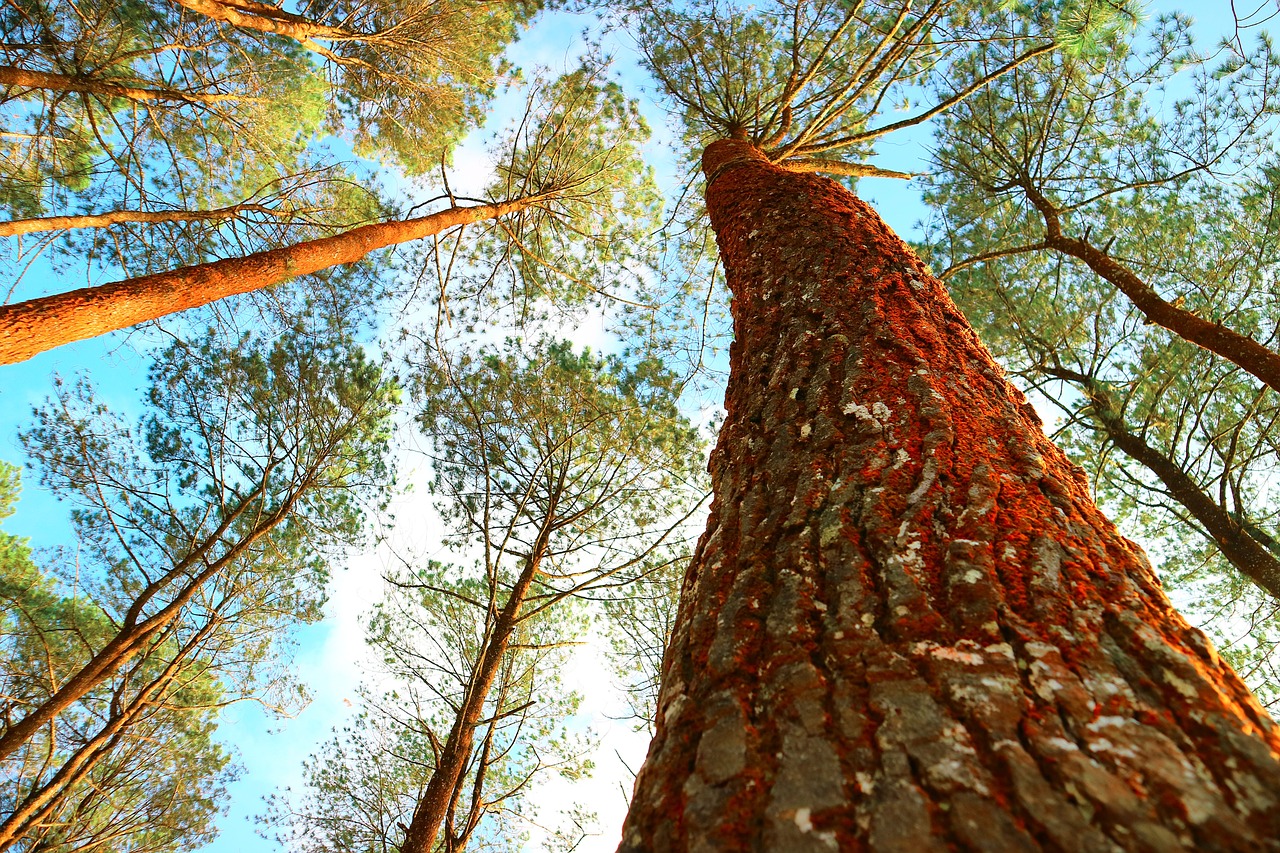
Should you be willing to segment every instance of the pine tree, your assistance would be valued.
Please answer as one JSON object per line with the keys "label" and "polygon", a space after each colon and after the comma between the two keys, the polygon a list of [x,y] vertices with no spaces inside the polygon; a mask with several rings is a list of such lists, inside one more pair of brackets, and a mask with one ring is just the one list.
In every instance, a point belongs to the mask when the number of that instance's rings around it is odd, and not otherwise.
{"label": "pine tree", "polygon": [[[688,518],[701,504],[699,434],[677,410],[678,378],[653,359],[630,360],[575,351],[568,342],[545,341],[450,355],[426,347],[414,355],[411,388],[431,450],[435,493],[448,529],[443,541],[460,555],[476,557],[471,566],[410,559],[387,575],[387,594],[369,623],[370,640],[394,689],[369,702],[354,726],[312,763],[306,799],[287,815],[295,829],[290,848],[326,849],[371,848],[395,843],[402,831],[401,851],[462,850],[474,839],[511,833],[529,789],[551,770],[577,775],[585,762],[564,727],[579,698],[558,688],[556,673],[587,629],[587,601],[646,578],[665,564],[658,552],[682,544]],[[360,757],[371,751],[382,755],[372,762]],[[378,788],[376,799],[358,794]]]}
{"label": "pine tree", "polygon": [[[1280,733],[1227,664],[1172,610],[1140,548],[1120,537],[1095,506],[1084,477],[1044,435],[1034,411],[1007,381],[936,279],[869,207],[836,181],[814,175],[835,150],[865,157],[868,142],[915,119],[875,125],[876,112],[896,83],[945,67],[947,51],[1000,22],[968,9],[885,4],[780,5],[783,11],[696,17],[654,14],[646,47],[656,75],[685,111],[691,137],[702,142],[706,205],[733,295],[734,334],[725,422],[711,465],[715,496],[711,519],[687,575],[660,692],[657,733],[637,783],[621,849],[984,850],[1254,850],[1280,838]],[[1095,39],[1101,13],[1123,11],[1116,3],[1064,3],[1058,21],[1037,21],[1056,46],[1087,51],[1090,35],[1064,31],[1085,20]],[[1004,42],[1004,60],[937,102],[946,107],[1039,54],[1035,35]],[[831,164],[836,175],[871,174],[869,167]]]}
{"label": "pine tree", "polygon": [[3,758],[6,809],[0,817],[0,848],[100,846],[104,849],[165,849],[210,838],[229,757],[213,737],[219,708],[229,702],[290,692],[275,652],[285,628],[320,616],[330,558],[362,535],[362,498],[386,477],[383,460],[396,388],[347,338],[293,329],[268,346],[249,339],[176,343],[159,354],[151,372],[148,412],[134,431],[96,400],[87,381],[64,387],[36,415],[23,441],[54,492],[73,501],[79,550],[40,571],[27,559],[0,560],[0,596],[4,602],[0,754]]}
{"label": "pine tree", "polygon": [[591,62],[551,83],[534,86],[524,119],[504,138],[498,150],[498,174],[487,202],[461,204],[450,192],[431,201],[448,205],[433,213],[365,225],[335,234],[240,256],[198,264],[0,306],[0,365],[21,361],[53,347],[107,333],[232,296],[257,291],[303,275],[357,262],[375,251],[485,222],[498,235],[487,242],[501,245],[523,266],[569,265],[575,260],[587,267],[637,238],[625,229],[595,241],[600,221],[645,222],[644,210],[653,203],[648,174],[637,153],[649,130],[617,84],[603,79],[604,68]]}

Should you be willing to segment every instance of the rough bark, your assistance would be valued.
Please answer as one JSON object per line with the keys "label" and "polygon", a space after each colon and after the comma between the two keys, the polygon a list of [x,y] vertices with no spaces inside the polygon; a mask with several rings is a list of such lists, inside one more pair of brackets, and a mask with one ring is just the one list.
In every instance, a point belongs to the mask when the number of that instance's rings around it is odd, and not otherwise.
{"label": "rough bark", "polygon": [[1082,472],[1048,441],[1033,410],[1008,383],[938,282],[869,207],[829,179],[785,171],[742,143],[721,141],[706,150],[707,204],[733,293],[735,330],[725,424],[711,462],[715,496],[711,519],[685,579],[681,607],[666,659],[656,736],[637,782],[621,851],[1277,850],[1280,843],[1280,733],[1231,670],[1170,606],[1140,549],[1120,536],[1091,501]]}
{"label": "rough bark", "polygon": [[427,237],[458,226],[503,216],[540,201],[541,196],[496,203],[452,208],[414,219],[362,226],[337,235],[236,258],[212,262],[0,306],[0,365],[23,361],[54,347],[129,327],[231,296],[261,289],[295,277],[354,262],[377,249]]}

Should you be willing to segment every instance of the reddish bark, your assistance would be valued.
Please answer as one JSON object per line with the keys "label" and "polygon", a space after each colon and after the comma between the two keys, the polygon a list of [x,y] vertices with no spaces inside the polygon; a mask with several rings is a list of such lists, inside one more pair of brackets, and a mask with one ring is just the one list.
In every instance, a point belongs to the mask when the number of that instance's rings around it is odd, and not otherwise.
{"label": "reddish bark", "polygon": [[1280,732],[1206,640],[1172,610],[1140,549],[1121,537],[1093,504],[1083,475],[1045,436],[1034,411],[1008,383],[941,286],[870,208],[830,180],[773,166],[745,143],[721,141],[706,150],[707,204],[734,296],[735,331],[725,424],[711,466],[716,496],[711,519],[688,573],[664,674],[657,733],[636,788],[621,851],[1259,850],[1280,848]]}
{"label": "reddish bark", "polygon": [[506,215],[540,201],[539,196],[493,204],[457,207],[414,219],[363,226],[332,236],[232,259],[218,261],[0,306],[0,365],[19,362],[58,346],[118,330],[231,296],[265,288],[288,279],[356,261],[375,250],[437,234],[448,229]]}

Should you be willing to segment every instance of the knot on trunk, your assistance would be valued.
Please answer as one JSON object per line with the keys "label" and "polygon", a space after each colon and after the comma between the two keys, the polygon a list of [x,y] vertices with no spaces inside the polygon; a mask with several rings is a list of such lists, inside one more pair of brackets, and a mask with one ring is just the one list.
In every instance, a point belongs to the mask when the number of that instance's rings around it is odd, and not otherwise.
{"label": "knot on trunk", "polygon": [[742,140],[722,139],[711,143],[704,150],[702,158],[702,169],[709,185],[720,175],[732,167],[753,161],[770,162],[766,155],[750,143]]}

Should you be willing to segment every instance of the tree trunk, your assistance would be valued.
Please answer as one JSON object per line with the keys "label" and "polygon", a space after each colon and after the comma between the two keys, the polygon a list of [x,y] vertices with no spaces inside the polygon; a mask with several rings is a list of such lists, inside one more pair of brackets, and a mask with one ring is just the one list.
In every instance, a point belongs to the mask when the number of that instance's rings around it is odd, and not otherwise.
{"label": "tree trunk", "polygon": [[29,791],[0,824],[0,851],[5,851],[43,824],[47,828],[49,818],[102,761],[111,755],[121,740],[143,715],[154,708],[156,695],[173,684],[189,654],[215,629],[216,619],[203,626],[196,636],[186,642],[181,652],[173,658],[157,676],[121,708],[113,700],[108,706],[108,716],[101,726],[68,754],[58,754],[53,743],[50,749],[62,764],[44,784]]}
{"label": "tree trunk", "polygon": [[0,66],[0,85],[24,88],[88,94],[109,98],[119,98],[141,103],[168,101],[189,104],[214,104],[226,102],[259,102],[264,99],[231,93],[202,93],[163,88],[151,88],[104,80],[25,69],[12,66]]}
{"label": "tree trunk", "polygon": [[549,516],[522,571],[494,623],[493,631],[484,646],[462,704],[456,715],[445,744],[436,759],[436,766],[416,807],[400,849],[402,853],[430,853],[434,848],[436,838],[455,797],[455,792],[471,756],[475,730],[481,721],[485,705],[518,622],[520,613],[548,544],[550,521]]}
{"label": "tree trunk", "polygon": [[104,213],[30,218],[0,222],[0,238],[53,231],[90,228],[104,228],[122,224],[160,224],[198,222],[218,222],[236,219],[247,213],[257,213],[283,220],[295,216],[295,212],[255,203],[243,203],[209,210],[166,210],[162,211],[122,210],[109,211]]}
{"label": "tree trunk", "polygon": [[[218,544],[221,533],[229,527],[228,518],[218,529],[219,536],[206,539],[201,547],[195,548],[159,580],[149,584],[132,604],[114,636],[72,675],[67,678],[42,702],[20,719],[0,729],[0,762],[10,757],[39,731],[115,673],[176,619],[205,584],[246,553],[252,545],[288,518],[304,489],[299,488],[270,514],[261,517],[251,531],[240,539],[218,558],[210,559],[210,550]],[[165,606],[145,619],[141,618],[143,606],[191,568],[202,564],[202,568],[190,575]]]}
{"label": "tree trunk", "polygon": [[238,27],[277,34],[294,40],[312,49],[314,39],[337,41],[361,40],[362,35],[372,38],[375,34],[364,34],[338,27],[325,26],[267,3],[245,0],[241,2],[226,2],[222,0],[175,0],[179,5],[208,18]]}
{"label": "tree trunk", "polygon": [[1280,558],[1270,549],[1275,543],[1255,538],[1261,531],[1250,530],[1250,525],[1233,517],[1224,505],[1212,497],[1176,462],[1129,427],[1120,408],[1103,385],[1091,376],[1064,369],[1044,367],[1046,375],[1076,384],[1091,402],[1093,424],[1115,447],[1153,473],[1165,487],[1170,498],[1183,507],[1215,542],[1221,554],[1246,578],[1271,597],[1280,602]]}
{"label": "tree trunk", "polygon": [[58,346],[122,329],[231,296],[264,288],[292,278],[360,260],[372,251],[440,233],[451,228],[506,215],[543,199],[542,195],[498,203],[452,208],[419,218],[363,226],[332,236],[236,258],[180,268],[175,270],[0,306],[0,365],[19,362]]}
{"label": "tree trunk", "polygon": [[1045,223],[1046,235],[1040,246],[1055,250],[1084,262],[1092,271],[1121,291],[1144,316],[1147,323],[1161,326],[1187,341],[1197,345],[1237,365],[1275,391],[1280,392],[1280,354],[1244,334],[1229,329],[1220,322],[1204,319],[1193,312],[1167,300],[1129,268],[1107,253],[1085,241],[1063,235],[1059,211],[1038,188],[1027,182],[1022,187],[1033,206],[1040,212]]}
{"label": "tree trunk", "polygon": [[688,572],[664,672],[657,733],[637,783],[620,850],[937,851],[1280,850],[1280,732],[1206,640],[1172,610],[1140,549],[1120,536],[1092,502],[1082,472],[1048,441],[1033,410],[1008,383],[938,282],[870,208],[831,180],[773,166],[747,144],[721,140],[706,150],[707,204],[734,296],[735,331],[725,424],[711,466],[716,497],[709,525]]}
{"label": "tree trunk", "polygon": [[1185,340],[1195,344],[1237,365],[1257,378],[1275,391],[1280,392],[1280,354],[1244,334],[1235,331],[1218,322],[1202,318],[1193,312],[1167,301],[1128,268],[1101,250],[1084,241],[1068,238],[1059,234],[1046,237],[1045,243],[1051,248],[1081,260],[1094,272],[1120,290],[1142,312],[1148,323],[1162,326]]}

